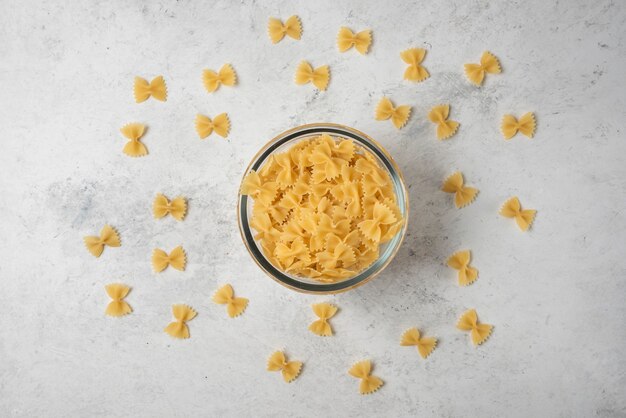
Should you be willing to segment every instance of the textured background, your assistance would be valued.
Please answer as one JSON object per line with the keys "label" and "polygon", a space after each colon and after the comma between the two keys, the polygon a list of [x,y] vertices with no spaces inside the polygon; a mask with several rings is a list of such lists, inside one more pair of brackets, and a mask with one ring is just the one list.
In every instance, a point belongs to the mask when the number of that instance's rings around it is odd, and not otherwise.
{"label": "textured background", "polygon": [[[582,0],[564,1],[348,2],[141,2],[137,1],[85,2],[3,1],[0,19],[0,196],[0,306],[0,414],[4,416],[434,416],[626,416],[625,105],[626,7],[623,2]],[[266,278],[249,257],[239,237],[235,209],[238,184],[248,161],[269,138],[293,126],[318,121],[344,123],[370,134],[385,145],[401,167],[409,187],[412,214],[406,243],[383,275],[361,288],[338,296],[318,297],[294,293]],[[481,191],[476,202],[462,211],[453,208],[451,196],[439,191],[443,177],[458,169]],[[454,325],[461,312],[471,307],[496,328],[490,341],[476,349]],[[340,26],[374,30],[373,48],[367,56],[337,53],[334,39]],[[486,48],[500,57],[504,73],[489,77],[483,89],[471,86],[463,77],[462,63],[476,62]],[[519,136],[506,143],[498,131],[502,114],[536,111],[539,127],[534,140]],[[332,80],[326,93],[293,84],[294,69],[301,59],[331,66]],[[151,219],[151,201],[157,192],[189,197],[189,215],[184,222]],[[415,106],[408,126],[400,131],[373,118],[374,107],[382,95]],[[180,243],[188,251],[188,271],[152,274],[149,259],[153,247],[172,248]],[[371,358],[386,385],[375,395],[361,397],[347,367],[361,358]],[[200,142],[192,122],[196,113],[229,112],[233,130],[227,141],[214,136]],[[290,385],[264,369],[268,354],[280,348],[306,363],[300,378]],[[177,342],[163,332],[173,303],[189,303],[200,313],[190,324],[192,339]],[[271,44],[265,32],[268,16],[286,17],[299,14],[305,28],[302,40]],[[443,264],[448,254],[469,247],[481,277],[469,288],[458,288],[454,273]],[[132,77],[161,75],[168,81],[168,102],[133,103]],[[525,234],[497,214],[500,205],[512,194],[538,213],[532,232]],[[124,244],[95,260],[83,247],[82,236],[97,232],[105,222],[118,228]],[[131,285],[132,315],[118,319],[103,316],[108,299],[102,286],[117,280]],[[411,46],[428,49],[425,65],[433,76],[422,84],[405,83],[399,52]],[[342,309],[333,321],[336,337],[321,339],[306,330],[313,317],[310,304],[330,300]],[[413,325],[439,338],[440,345],[427,362],[397,343],[403,331]],[[450,102],[453,119],[462,122],[458,135],[440,143],[425,115],[430,106]],[[119,127],[134,120],[150,126],[144,140],[151,154],[138,160],[125,157]],[[209,297],[225,281],[251,302],[244,316],[232,320]],[[201,83],[202,68],[215,68],[232,62],[241,83],[208,96]]]}

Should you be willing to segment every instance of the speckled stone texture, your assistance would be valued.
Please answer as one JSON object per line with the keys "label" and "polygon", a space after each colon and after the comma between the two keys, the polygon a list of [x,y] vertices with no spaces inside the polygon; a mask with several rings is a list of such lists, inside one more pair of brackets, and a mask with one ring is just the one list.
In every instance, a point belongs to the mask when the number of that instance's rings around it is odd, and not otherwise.
{"label": "speckled stone texture", "polygon": [[[625,3],[609,0],[402,2],[349,1],[81,2],[3,0],[0,17],[0,255],[0,415],[22,417],[334,416],[555,417],[626,417],[626,178]],[[238,185],[249,160],[268,139],[293,126],[319,121],[343,123],[370,134],[387,148],[402,169],[410,192],[411,213],[408,236],[395,261],[373,282],[343,295],[320,297],[295,293],[268,279],[252,261],[240,239],[235,209]],[[496,326],[491,340],[476,349],[454,325],[461,312],[476,307],[481,319]],[[451,196],[439,190],[443,178],[457,169],[481,192],[471,207],[455,210]],[[498,130],[502,114],[536,111],[538,127],[534,140],[519,136],[506,143]],[[185,222],[152,219],[151,202],[157,192],[189,197],[189,213]],[[325,94],[293,83],[296,65],[303,59],[331,67],[331,82]],[[461,289],[444,261],[452,252],[469,247],[481,276],[474,285]],[[170,249],[182,243],[190,260],[186,272],[151,273],[150,254],[154,247]],[[512,194],[539,212],[532,230],[525,234],[498,214],[499,206]],[[463,76],[463,63],[477,62],[484,49],[500,57],[504,73],[488,76],[483,88],[472,87]],[[370,54],[338,53],[334,39],[342,24],[356,30],[372,28],[374,40]],[[405,130],[373,119],[375,105],[383,95],[413,106],[413,114]],[[271,44],[266,33],[268,16],[286,17],[299,14],[304,27],[303,40]],[[133,103],[132,84],[135,74],[148,78],[163,74],[169,90],[168,102]],[[267,356],[277,348],[306,363],[300,377],[290,385],[265,370]],[[188,303],[200,313],[190,324],[192,339],[178,342],[164,333],[173,303]],[[132,316],[105,318],[105,284],[119,281],[131,285]],[[146,123],[149,156],[133,160],[122,153],[121,125],[134,121]],[[213,115],[228,111],[233,125],[230,137],[198,140],[193,123],[196,113]],[[404,82],[400,50],[418,46],[429,50],[424,63],[432,77],[419,85]],[[370,357],[385,385],[375,395],[359,396],[358,381],[346,373],[352,362]],[[321,339],[306,329],[314,317],[309,305],[327,300],[341,307],[333,322],[337,336]],[[82,236],[98,232],[105,222],[118,228],[123,244],[95,259],[83,247]],[[453,139],[440,143],[426,115],[430,106],[450,102],[453,119],[462,123]],[[243,316],[233,319],[209,299],[216,288],[227,281],[251,303]],[[217,69],[229,61],[239,74],[239,85],[208,95],[201,84],[202,68]],[[424,362],[413,348],[399,347],[401,333],[412,325],[440,339],[437,350]]]}

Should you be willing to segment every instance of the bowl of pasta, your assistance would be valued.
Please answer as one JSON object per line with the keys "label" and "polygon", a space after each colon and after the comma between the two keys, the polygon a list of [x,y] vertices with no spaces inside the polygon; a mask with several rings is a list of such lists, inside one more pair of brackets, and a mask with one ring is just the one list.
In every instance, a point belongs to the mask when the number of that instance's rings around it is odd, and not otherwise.
{"label": "bowl of pasta", "polygon": [[357,287],[379,275],[395,256],[406,234],[409,211],[407,191],[399,168],[386,150],[369,136],[352,128],[337,124],[317,123],[297,127],[282,133],[267,143],[252,160],[242,179],[238,202],[238,220],[242,238],[252,258],[271,278],[292,289],[307,293],[337,293]]}

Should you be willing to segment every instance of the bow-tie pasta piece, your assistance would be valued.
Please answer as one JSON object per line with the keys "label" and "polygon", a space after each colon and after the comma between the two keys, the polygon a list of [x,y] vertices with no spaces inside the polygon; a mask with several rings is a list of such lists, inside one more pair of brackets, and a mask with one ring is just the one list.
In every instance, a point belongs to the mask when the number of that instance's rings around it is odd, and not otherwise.
{"label": "bow-tie pasta piece", "polygon": [[206,89],[209,93],[215,92],[221,85],[228,86],[234,86],[237,82],[237,76],[235,71],[230,64],[224,64],[221,68],[217,74],[215,71],[207,69],[203,70],[203,83]]}
{"label": "bow-tie pasta piece", "polygon": [[423,359],[426,359],[432,352],[435,348],[437,343],[437,339],[433,337],[422,337],[418,329],[416,328],[409,328],[402,336],[400,346],[413,346],[417,347],[418,352]]}
{"label": "bow-tie pasta piece", "polygon": [[169,214],[177,220],[181,221],[186,217],[187,205],[185,197],[177,197],[170,202],[167,197],[159,193],[155,198],[153,204],[153,214],[156,219],[163,218]]}
{"label": "bow-tie pasta piece", "polygon": [[242,314],[246,308],[249,302],[247,298],[239,297],[234,297],[234,290],[230,284],[226,284],[218,289],[214,294],[212,299],[215,303],[220,304],[227,305],[227,309],[228,315],[232,318],[236,317]]}
{"label": "bow-tie pasta piece", "polygon": [[415,82],[420,82],[426,80],[429,76],[428,72],[421,64],[426,54],[426,50],[422,48],[411,48],[400,53],[401,58],[408,66],[404,73],[404,79]]}
{"label": "bow-tie pasta piece", "polygon": [[508,114],[503,117],[501,125],[501,131],[505,139],[508,140],[515,136],[519,132],[528,137],[528,138],[532,138],[534,135],[536,127],[535,116],[531,111],[522,116],[519,120],[512,115]]}
{"label": "bow-tie pasta piece", "polygon": [[411,113],[411,106],[407,105],[402,105],[395,107],[390,99],[384,96],[377,105],[375,113],[375,119],[381,121],[390,119],[396,128],[400,129],[406,125]]}
{"label": "bow-tie pasta piece", "polygon": [[504,203],[500,211],[501,215],[508,218],[514,218],[519,228],[523,231],[527,231],[531,226],[534,220],[537,211],[532,209],[526,209],[522,210],[520,200],[516,197],[512,197]]}
{"label": "bow-tie pasta piece", "polygon": [[170,323],[164,330],[166,333],[175,338],[182,339],[186,339],[190,337],[189,329],[187,323],[195,317],[197,316],[197,312],[187,305],[179,304],[172,306],[172,311],[175,321]]}
{"label": "bow-tie pasta piece", "polygon": [[428,115],[429,120],[437,125],[437,138],[440,140],[447,139],[454,135],[457,131],[460,124],[456,121],[448,120],[450,110],[450,106],[446,104],[447,105],[440,105],[433,107],[430,111]]}
{"label": "bow-tie pasta piece", "polygon": [[493,327],[492,325],[479,323],[476,311],[475,309],[470,309],[463,314],[457,324],[457,328],[464,331],[470,331],[471,340],[474,345],[479,345],[485,342],[490,337]]}
{"label": "bow-tie pasta piece", "polygon": [[340,52],[345,52],[353,47],[361,54],[367,54],[369,48],[371,44],[372,40],[371,30],[367,30],[361,31],[355,34],[347,27],[341,27],[337,36],[337,45]]}
{"label": "bow-tie pasta piece", "polygon": [[458,283],[462,286],[466,286],[473,283],[478,277],[478,270],[475,268],[469,265],[471,257],[471,252],[468,250],[456,252],[448,258],[447,263],[448,266],[458,271]]}
{"label": "bow-tie pasta piece", "polygon": [[285,36],[285,35],[297,40],[301,40],[302,28],[300,19],[295,15],[288,18],[284,24],[283,24],[281,20],[273,17],[269,19],[268,26],[268,33],[272,43],[276,44],[282,40]]}
{"label": "bow-tie pasta piece", "polygon": [[383,381],[379,378],[370,374],[372,368],[370,360],[365,360],[355,364],[349,369],[348,373],[354,377],[360,379],[360,385],[359,389],[361,394],[370,394],[376,391],[383,385]]}
{"label": "bow-tie pasta piece", "polygon": [[330,77],[330,71],[328,65],[321,66],[315,69],[306,61],[302,61],[297,68],[295,78],[295,84],[302,85],[311,82],[314,86],[320,90],[325,91],[328,85]]}
{"label": "bow-tie pasta piece", "polygon": [[165,82],[162,76],[157,76],[150,82],[140,77],[135,77],[134,86],[134,95],[136,103],[140,103],[145,101],[149,98],[152,97],[157,100],[162,101],[166,101],[167,97],[167,90]]}
{"label": "bow-tie pasta piece", "polygon": [[106,307],[105,314],[109,316],[118,317],[126,315],[132,312],[132,310],[129,304],[123,300],[128,294],[131,288],[123,284],[115,283],[117,284],[110,284],[105,286],[105,289],[108,295],[112,300]]}
{"label": "bow-tie pasta piece", "polygon": [[309,330],[315,334],[321,336],[332,336],[333,332],[332,328],[328,321],[331,318],[336,314],[338,308],[328,303],[320,303],[312,305],[312,309],[315,314],[319,319],[310,324]]}
{"label": "bow-tie pasta piece", "polygon": [[129,123],[121,128],[120,131],[124,137],[130,140],[124,145],[123,152],[127,155],[133,157],[137,157],[144,156],[148,154],[148,152],[144,144],[140,142],[140,138],[144,135],[146,127],[142,124],[138,123]]}
{"label": "bow-tie pasta piece", "polygon": [[96,257],[99,257],[102,253],[105,246],[114,247],[120,247],[121,244],[119,235],[114,228],[106,224],[101,230],[99,236],[88,236],[84,237],[84,243],[89,252]]}
{"label": "bow-tie pasta piece", "polygon": [[205,139],[213,132],[224,138],[227,137],[230,130],[230,121],[226,113],[221,113],[212,120],[208,117],[204,115],[198,114],[195,123],[196,131],[201,139]]}
{"label": "bow-tie pasta piece", "polygon": [[280,371],[282,375],[285,382],[289,383],[298,377],[302,369],[303,363],[299,361],[287,361],[286,357],[284,353],[280,351],[275,351],[269,358],[267,364],[267,371]]}
{"label": "bow-tie pasta piece", "polygon": [[388,173],[373,155],[350,140],[340,140],[324,134],[297,143],[285,152],[273,154],[262,166],[246,175],[241,186],[241,192],[254,200],[249,223],[256,233],[254,237],[264,255],[274,267],[286,273],[330,283],[353,276],[368,267],[378,259],[380,245],[394,238],[404,225],[402,213],[398,207],[393,184]]}
{"label": "bow-tie pasta piece", "polygon": [[368,239],[376,243],[380,242],[382,233],[381,226],[393,224],[397,222],[397,220],[392,210],[384,204],[379,202],[376,202],[373,209],[372,215],[372,219],[368,219],[364,220],[357,225],[362,234]]}
{"label": "bow-tie pasta piece", "polygon": [[482,85],[486,73],[495,74],[501,73],[501,69],[499,61],[494,55],[486,51],[481,55],[480,64],[465,64],[464,67],[466,76],[470,82],[478,86]]}
{"label": "bow-tie pasta piece", "polygon": [[162,272],[164,270],[169,266],[177,270],[181,271],[185,271],[186,261],[186,256],[184,250],[182,246],[178,246],[172,250],[169,255],[164,251],[160,249],[154,249],[152,256],[152,264],[153,268],[156,273]]}
{"label": "bow-tie pasta piece", "polygon": [[470,187],[464,186],[463,176],[460,172],[456,172],[445,179],[442,187],[442,191],[455,194],[454,201],[456,207],[461,208],[466,206],[473,202],[478,193],[478,189]]}

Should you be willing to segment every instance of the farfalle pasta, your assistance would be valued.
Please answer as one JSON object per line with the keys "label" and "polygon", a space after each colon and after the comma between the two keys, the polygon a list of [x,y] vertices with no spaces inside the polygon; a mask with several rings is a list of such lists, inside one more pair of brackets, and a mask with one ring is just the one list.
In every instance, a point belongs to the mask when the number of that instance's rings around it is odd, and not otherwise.
{"label": "farfalle pasta", "polygon": [[372,41],[371,30],[364,30],[355,34],[348,27],[341,27],[337,36],[337,45],[340,52],[345,52],[353,47],[361,54],[367,54]]}
{"label": "farfalle pasta", "polygon": [[439,140],[447,139],[454,135],[457,131],[460,124],[457,121],[449,120],[450,106],[447,104],[435,106],[431,109],[428,115],[429,120],[437,125],[436,133]]}
{"label": "farfalle pasta", "polygon": [[444,180],[442,191],[449,193],[454,193],[454,203],[457,208],[461,208],[466,206],[473,202],[478,193],[478,189],[471,187],[465,186],[463,176],[461,172],[455,172]]}
{"label": "farfalle pasta", "polygon": [[474,345],[480,345],[486,341],[490,337],[493,327],[493,326],[489,324],[479,323],[477,313],[475,309],[470,309],[463,313],[457,324],[457,328],[464,331],[470,331],[470,336],[471,340]]}
{"label": "farfalle pasta", "polygon": [[182,246],[176,246],[169,254],[164,251],[160,249],[154,249],[152,256],[152,264],[153,268],[156,273],[162,272],[164,270],[169,266],[175,269],[180,271],[184,271],[186,266],[186,255]]}
{"label": "farfalle pasta", "polygon": [[197,114],[195,124],[196,131],[201,139],[205,139],[214,132],[221,137],[226,138],[230,130],[230,119],[226,113],[219,114],[213,119],[207,116],[201,114]]}
{"label": "farfalle pasta", "polygon": [[128,303],[124,299],[130,291],[130,287],[123,284],[117,283],[105,285],[105,289],[107,293],[112,300],[106,307],[105,314],[109,316],[118,317],[126,315],[132,312],[132,309]]}
{"label": "farfalle pasta", "polygon": [[311,83],[317,88],[322,91],[326,90],[330,79],[330,71],[328,65],[324,65],[314,69],[307,61],[303,61],[297,66],[295,77],[295,84],[301,85]]}
{"label": "farfalle pasta", "polygon": [[226,284],[218,289],[214,294],[212,298],[215,303],[219,304],[226,305],[228,315],[232,318],[236,317],[242,314],[246,308],[249,302],[247,298],[239,297],[235,297],[233,288],[230,284]]}
{"label": "farfalle pasta", "polygon": [[447,263],[448,266],[458,271],[458,283],[462,286],[466,286],[473,283],[478,277],[478,270],[469,264],[471,259],[471,254],[470,250],[466,250],[462,251],[458,251],[448,258]]}
{"label": "farfalle pasta", "polygon": [[189,329],[187,322],[191,320],[197,316],[197,313],[194,309],[187,305],[182,304],[172,305],[172,313],[176,321],[170,323],[163,331],[175,338],[182,339],[186,339],[190,337]]}
{"label": "farfalle pasta", "polygon": [[426,80],[429,76],[428,72],[421,64],[426,54],[426,50],[422,48],[412,48],[401,52],[400,57],[408,66],[404,73],[404,79],[415,82],[420,82]]}
{"label": "farfalle pasta", "polygon": [[437,343],[437,339],[433,337],[422,336],[417,328],[409,328],[402,336],[400,346],[415,346],[418,352],[423,359],[427,358],[432,352],[435,348]]}
{"label": "farfalle pasta", "polygon": [[86,247],[91,254],[96,257],[100,257],[103,251],[105,246],[114,247],[120,247],[121,243],[120,238],[116,230],[112,227],[106,224],[101,230],[99,236],[88,236],[84,237],[84,243]]}
{"label": "farfalle pasta", "polygon": [[311,278],[323,282],[334,282],[354,276],[378,260],[380,246],[391,240],[402,228],[404,220],[396,199],[395,190],[388,173],[380,165],[373,155],[350,140],[338,139],[325,134],[296,143],[286,152],[271,155],[258,171],[251,171],[242,181],[241,192],[254,200],[249,221],[263,254],[277,269],[296,276]]}
{"label": "farfalle pasta", "polygon": [[182,221],[186,215],[187,207],[186,199],[180,196],[170,200],[164,195],[160,193],[155,198],[153,204],[153,216],[157,219],[163,218],[169,214],[175,219],[179,221]]}
{"label": "farfalle pasta", "polygon": [[135,77],[134,84],[134,89],[133,91],[136,103],[140,103],[145,101],[149,98],[152,97],[157,100],[162,101],[167,101],[167,88],[163,76],[157,76],[149,82],[141,77]]}
{"label": "farfalle pasta", "polygon": [[515,219],[518,226],[523,232],[528,231],[532,224],[536,215],[536,210],[532,209],[522,209],[520,201],[517,197],[512,197],[505,202],[501,208],[500,213],[502,216]]}
{"label": "farfalle pasta", "polygon": [[515,136],[519,132],[528,137],[528,138],[532,138],[534,135],[536,127],[535,117],[532,112],[527,112],[518,119],[511,115],[510,114],[504,115],[501,124],[501,131],[505,139],[508,140]]}
{"label": "farfalle pasta", "polygon": [[316,320],[310,324],[309,329],[314,334],[321,336],[332,336],[333,332],[332,328],[328,320],[333,317],[336,313],[338,309],[337,307],[331,304],[327,303],[320,303],[312,305],[312,309],[315,314],[319,319]]}
{"label": "farfalle pasta", "polygon": [[465,72],[466,76],[470,82],[478,86],[482,85],[486,73],[495,74],[501,73],[501,69],[499,61],[494,55],[487,51],[482,54],[479,64],[470,63],[464,65]]}
{"label": "farfalle pasta", "polygon": [[298,16],[294,15],[286,20],[284,24],[280,19],[271,17],[268,22],[268,34],[273,44],[275,44],[281,41],[286,35],[296,40],[300,40],[302,32],[302,27],[301,22]]}
{"label": "farfalle pasta", "polygon": [[406,125],[411,113],[411,106],[407,105],[394,106],[393,102],[388,97],[383,97],[378,104],[375,111],[375,120],[386,120],[390,119],[396,128],[400,129]]}
{"label": "farfalle pasta", "polygon": [[303,363],[299,361],[287,361],[285,354],[281,351],[275,351],[269,358],[267,362],[267,371],[280,371],[282,375],[285,382],[289,383],[296,379],[299,375],[302,369]]}
{"label": "farfalle pasta", "polygon": [[348,373],[352,376],[356,378],[360,379],[359,390],[361,394],[370,394],[378,390],[384,383],[380,378],[371,374],[372,365],[370,360],[364,360],[354,364],[349,370]]}
{"label": "farfalle pasta", "polygon": [[145,133],[145,125],[138,123],[129,123],[122,127],[120,131],[124,137],[130,140],[124,145],[123,152],[127,155],[133,157],[138,157],[147,155],[148,153],[147,149],[140,139]]}
{"label": "farfalle pasta", "polygon": [[219,72],[207,69],[203,70],[202,79],[203,79],[203,83],[207,92],[212,93],[216,91],[221,85],[230,86],[234,86],[237,82],[237,78],[236,73],[233,68],[230,64],[225,64],[220,68]]}

